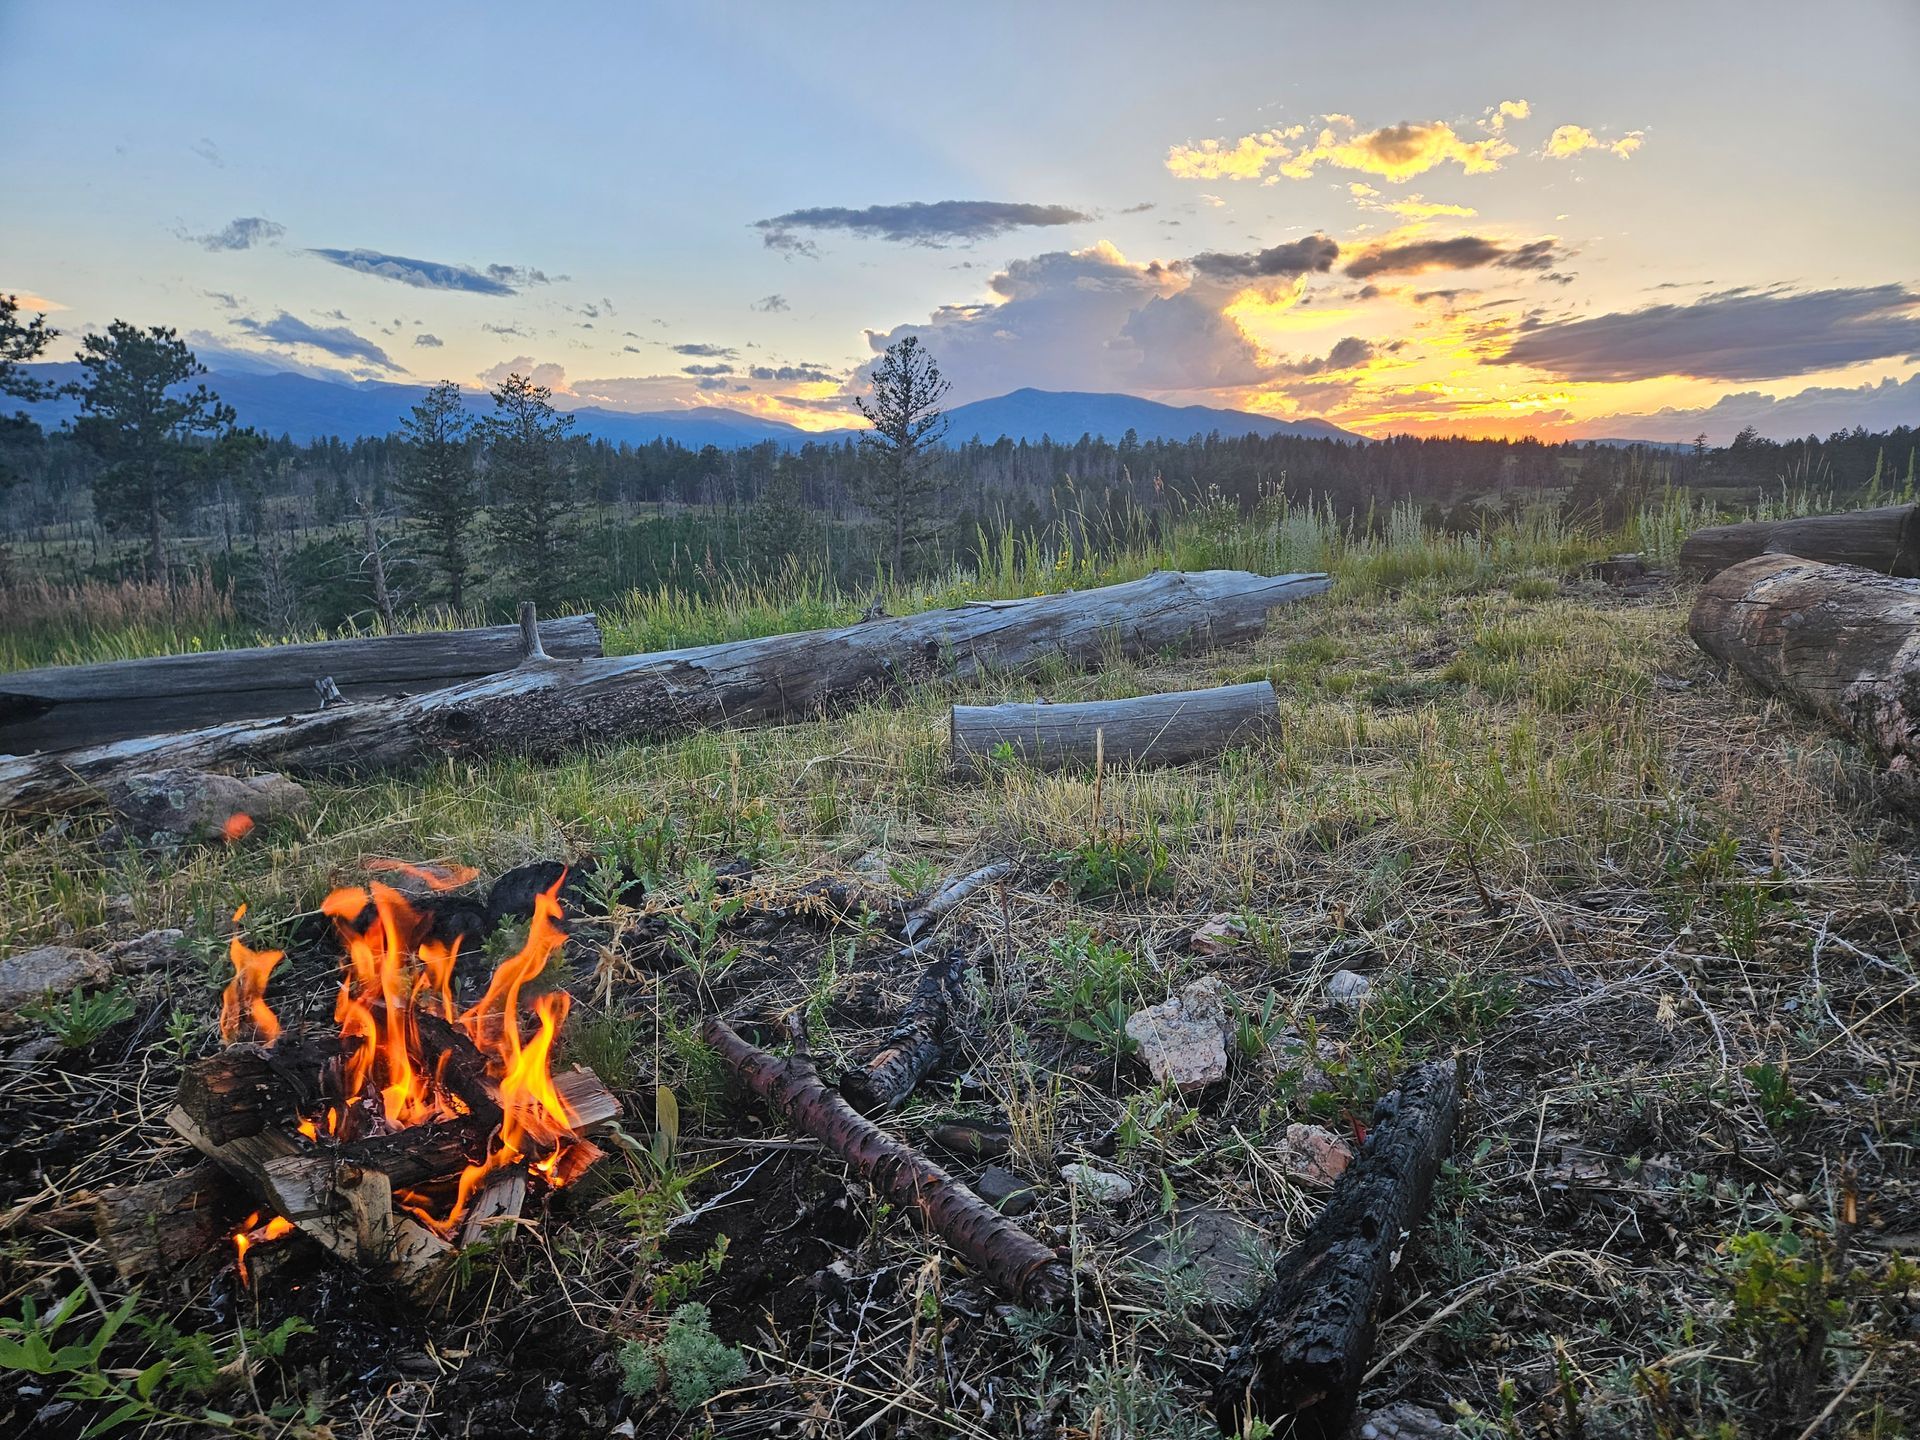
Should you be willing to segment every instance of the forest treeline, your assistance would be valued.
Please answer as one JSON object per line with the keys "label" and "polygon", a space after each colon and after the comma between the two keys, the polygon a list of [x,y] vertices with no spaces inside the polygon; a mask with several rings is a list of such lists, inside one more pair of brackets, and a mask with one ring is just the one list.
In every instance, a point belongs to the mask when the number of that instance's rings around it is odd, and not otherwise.
{"label": "forest treeline", "polygon": [[[452,385],[435,388],[391,436],[303,443],[253,434],[206,386],[201,367],[172,331],[117,325],[82,340],[82,416],[72,427],[46,435],[21,414],[0,421],[0,532],[13,572],[51,583],[155,577],[182,563],[232,593],[261,626],[288,632],[441,603],[463,613],[506,613],[515,599],[596,603],[637,588],[701,591],[722,579],[800,565],[845,589],[888,569],[917,574],[967,562],[985,534],[1148,535],[1180,508],[1218,497],[1247,509],[1278,490],[1322,503],[1356,523],[1412,499],[1435,528],[1467,531],[1541,505],[1611,530],[1665,489],[1691,489],[1733,508],[1782,489],[1851,504],[1863,495],[1913,494],[1920,430],[1853,431],[1780,443],[1747,432],[1725,447],[1393,437],[1364,444],[1318,438],[1199,435],[1179,441],[1125,437],[938,443],[939,371],[921,351],[889,376],[924,428],[905,456],[850,436],[786,447],[770,442],[737,450],[618,444],[578,435],[546,391],[517,376],[492,393],[492,412],[473,418]],[[32,396],[26,370],[0,358],[0,390]],[[30,328],[10,311],[15,359]]]}

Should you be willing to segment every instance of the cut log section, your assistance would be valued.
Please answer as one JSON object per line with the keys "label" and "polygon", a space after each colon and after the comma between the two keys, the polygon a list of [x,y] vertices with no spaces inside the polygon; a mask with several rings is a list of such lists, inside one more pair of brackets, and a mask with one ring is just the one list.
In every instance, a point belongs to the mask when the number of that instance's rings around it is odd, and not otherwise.
{"label": "cut log section", "polygon": [[1912,778],[1920,755],[1920,580],[1889,577],[1851,566],[1821,564],[1795,556],[1761,556],[1733,566],[1713,577],[1697,595],[1687,629],[1700,648],[1738,670],[1763,690],[1796,701],[1888,760],[1893,774]]}
{"label": "cut log section", "polygon": [[1046,771],[1073,765],[1092,767],[1098,754],[1106,764],[1171,765],[1218,753],[1229,746],[1276,732],[1279,722],[1276,693],[1269,680],[1229,686],[1100,702],[952,707],[950,725],[952,765],[957,774],[976,775],[988,767],[994,754],[1009,754]]}
{"label": "cut log section", "polygon": [[276,721],[245,721],[176,735],[130,740],[61,755],[0,759],[0,809],[47,811],[91,802],[109,777],[137,770],[259,768],[297,775],[393,769],[448,755],[562,754],[584,746],[656,737],[683,730],[823,714],[937,678],[964,680],[1011,671],[1057,656],[1079,664],[1229,643],[1260,634],[1273,608],[1328,589],[1325,574],[1264,577],[1234,571],[1164,572],[1121,585],[1035,599],[987,602],[845,627],[656,654],[528,665],[485,679],[396,702],[352,704]]}
{"label": "cut log section", "polygon": [[1707,527],[1693,533],[1681,546],[1680,568],[1701,576],[1712,576],[1741,561],[1765,554],[1785,554],[1825,563],[1855,565],[1887,576],[1920,577],[1920,505],[1905,504],[1843,513]]}
{"label": "cut log section", "polygon": [[186,1169],[148,1182],[103,1191],[95,1201],[95,1234],[121,1279],[131,1281],[151,1273],[164,1273],[209,1253],[222,1243],[251,1206],[242,1187],[212,1160],[203,1160]]}
{"label": "cut log section", "polygon": [[1258,1419],[1302,1440],[1333,1440],[1346,1434],[1401,1247],[1425,1210],[1432,1183],[1450,1146],[1459,1111],[1460,1077],[1457,1061],[1424,1063],[1406,1076],[1400,1089],[1377,1103],[1365,1145],[1335,1185],[1327,1206],[1299,1246],[1282,1257],[1251,1313],[1243,1339],[1229,1351],[1213,1400],[1221,1430],[1238,1436],[1249,1419]]}
{"label": "cut log section", "polygon": [[[0,674],[0,753],[59,752],[129,738],[238,720],[309,712],[321,708],[320,681],[333,682],[327,699],[364,700],[397,693],[418,694],[510,669],[523,658],[524,636],[520,625],[238,649],[85,665],[51,667]],[[546,655],[563,659],[595,658],[605,653],[596,617],[588,614],[541,622],[537,635]]]}
{"label": "cut log section", "polygon": [[795,1128],[815,1138],[843,1160],[888,1201],[917,1215],[926,1228],[939,1235],[1004,1295],[1031,1308],[1053,1308],[1073,1293],[1071,1274],[1057,1255],[979,1198],[970,1188],[857,1113],[803,1056],[780,1059],[746,1041],[723,1020],[711,1017],[702,1029],[703,1039],[747,1088]]}

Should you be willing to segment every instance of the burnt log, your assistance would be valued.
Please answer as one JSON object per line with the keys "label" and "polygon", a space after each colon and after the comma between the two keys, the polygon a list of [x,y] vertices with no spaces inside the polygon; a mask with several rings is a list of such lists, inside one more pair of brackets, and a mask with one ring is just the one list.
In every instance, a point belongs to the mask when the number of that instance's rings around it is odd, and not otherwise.
{"label": "burnt log", "polygon": [[1094,702],[952,707],[950,718],[951,764],[958,775],[979,775],[999,747],[1042,771],[1071,766],[1093,767],[1098,756],[1108,765],[1160,766],[1178,764],[1220,752],[1229,746],[1275,732],[1279,724],[1277,697],[1270,680],[1208,689]]}
{"label": "burnt log", "polygon": [[1889,772],[1905,784],[1920,759],[1920,580],[1890,577],[1852,566],[1822,564],[1794,556],[1761,556],[1733,566],[1713,577],[1698,594],[1688,622],[1689,634],[1704,651],[1738,670],[1761,689],[1795,701],[1890,762]]}
{"label": "burnt log", "polygon": [[1920,505],[1904,504],[1843,513],[1707,527],[1694,532],[1682,545],[1679,560],[1681,569],[1706,578],[1737,563],[1764,554],[1786,554],[1824,563],[1854,565],[1886,576],[1920,577]]}
{"label": "burnt log", "polygon": [[1327,590],[1325,574],[1264,577],[1232,571],[1162,572],[1126,584],[1030,599],[983,602],[847,627],[629,657],[527,663],[503,674],[394,702],[350,704],[274,721],[246,721],[47,756],[0,759],[0,811],[52,811],[93,802],[105,781],[132,770],[179,767],[209,770],[252,768],[302,775],[392,770],[447,756],[560,755],[583,747],[652,738],[693,728],[748,724],[829,713],[936,679],[970,680],[1060,657],[1078,665],[1230,643],[1259,635],[1276,606]]}
{"label": "burnt log", "polygon": [[[82,665],[49,667],[0,674],[0,753],[60,752],[129,738],[238,720],[314,711],[342,700],[366,700],[399,693],[417,694],[510,669],[523,658],[524,631],[517,625],[237,649]],[[537,635],[545,654],[564,660],[604,654],[597,617],[588,614],[540,622]],[[330,693],[315,688],[330,679]]]}
{"label": "burnt log", "polygon": [[821,1141],[889,1202],[916,1215],[925,1228],[938,1235],[1005,1296],[1031,1308],[1052,1308],[1073,1293],[1071,1273],[1056,1254],[996,1211],[960,1181],[859,1114],[801,1055],[780,1059],[746,1041],[723,1020],[711,1017],[703,1027],[702,1037],[746,1087],[796,1129]]}
{"label": "burnt log", "polygon": [[890,1111],[905,1101],[924,1077],[943,1060],[949,1040],[949,1011],[969,959],[966,949],[956,946],[947,954],[926,964],[912,997],[877,1050],[861,1066],[842,1073],[838,1089],[859,1112],[869,1116]]}
{"label": "burnt log", "polygon": [[1011,862],[992,862],[964,875],[945,881],[923,900],[910,907],[902,926],[904,937],[910,942],[920,933],[957,908],[981,888],[1004,879],[1012,870]]}
{"label": "burnt log", "polygon": [[1401,1247],[1425,1210],[1431,1186],[1451,1143],[1460,1107],[1460,1072],[1456,1060],[1419,1065],[1405,1077],[1400,1089],[1377,1102],[1368,1136],[1357,1157],[1337,1181],[1325,1209],[1298,1246],[1281,1257],[1247,1321],[1243,1337],[1229,1352],[1214,1394],[1214,1414],[1225,1434],[1239,1435],[1250,1418],[1306,1440],[1333,1440],[1347,1433]]}
{"label": "burnt log", "polygon": [[140,1184],[118,1187],[101,1192],[94,1202],[94,1232],[121,1280],[133,1280],[150,1273],[169,1271],[206,1255],[227,1238],[248,1211],[257,1208],[232,1176],[212,1160],[202,1160],[187,1169]]}

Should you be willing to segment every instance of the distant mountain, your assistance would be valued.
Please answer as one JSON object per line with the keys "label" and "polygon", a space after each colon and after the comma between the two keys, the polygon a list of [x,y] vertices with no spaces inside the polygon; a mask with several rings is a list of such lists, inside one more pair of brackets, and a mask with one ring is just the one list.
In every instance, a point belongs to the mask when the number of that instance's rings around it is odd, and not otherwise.
{"label": "distant mountain", "polygon": [[[206,382],[237,411],[239,422],[274,438],[287,435],[299,444],[333,436],[348,439],[386,435],[398,429],[402,419],[427,391],[424,386],[374,382],[332,381],[294,373],[211,368]],[[725,407],[707,406],[664,412],[626,412],[586,406],[573,411],[577,432],[616,443],[644,444],[664,437],[690,448],[738,448],[772,440],[785,445],[799,445],[807,435],[797,427]],[[79,412],[76,400],[64,397],[25,408],[46,428],[53,429]],[[82,378],[77,362],[26,367],[35,375],[56,384]],[[485,395],[468,396],[467,407],[479,414],[488,408]]]}
{"label": "distant mountain", "polygon": [[1003,437],[1036,442],[1046,435],[1057,443],[1074,444],[1084,433],[1118,443],[1131,428],[1140,440],[1182,441],[1217,431],[1224,437],[1287,435],[1357,441],[1364,438],[1319,419],[1291,421],[1240,411],[1200,406],[1173,406],[1118,393],[1052,392],[1025,387],[1002,396],[961,405],[949,412],[948,443],[960,443],[976,437],[987,442]]}
{"label": "distant mountain", "polygon": [[[1131,428],[1139,439],[1180,441],[1215,432],[1227,437],[1289,435],[1359,441],[1363,438],[1318,419],[1290,421],[1239,411],[1199,406],[1171,406],[1124,394],[1023,390],[955,407],[949,413],[948,443],[1006,438],[1071,444],[1087,433],[1118,443]],[[237,412],[240,423],[275,438],[286,435],[299,444],[329,437],[349,439],[390,434],[426,392],[425,386],[381,382],[329,380],[305,374],[215,363],[207,382]],[[770,441],[792,448],[807,442],[809,433],[789,424],[719,405],[660,412],[627,412],[594,407],[575,408],[576,432],[616,443],[645,444],[662,437],[688,447],[740,448]],[[46,428],[54,429],[77,413],[77,401],[64,397],[25,408]],[[57,385],[78,380],[82,373],[76,362],[29,366],[30,372]],[[858,432],[846,429],[812,437],[837,443]],[[469,395],[467,406],[477,414],[488,408],[485,395]]]}

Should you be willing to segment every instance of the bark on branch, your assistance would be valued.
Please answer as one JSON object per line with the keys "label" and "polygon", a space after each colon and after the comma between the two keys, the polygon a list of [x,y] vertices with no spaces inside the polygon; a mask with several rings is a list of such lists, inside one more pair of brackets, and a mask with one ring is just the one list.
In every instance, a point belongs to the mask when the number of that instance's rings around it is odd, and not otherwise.
{"label": "bark on branch", "polygon": [[940,1236],[1005,1295],[1031,1308],[1049,1308],[1062,1302],[1072,1292],[1071,1274],[1055,1253],[993,1209],[964,1184],[860,1115],[801,1057],[778,1058],[748,1042],[721,1019],[711,1017],[703,1028],[703,1038],[751,1091],[797,1129],[817,1139],[846,1162],[892,1204],[916,1213],[925,1227]]}
{"label": "bark on branch", "polygon": [[584,746],[657,737],[685,729],[754,723],[830,712],[935,679],[967,680],[1060,656],[1079,664],[1229,643],[1259,634],[1271,610],[1288,601],[1324,592],[1330,581],[1320,574],[1262,577],[1235,571],[1163,572],[1126,584],[1026,600],[986,602],[842,628],[637,656],[526,665],[474,682],[395,702],[346,705],[276,721],[243,722],[49,756],[0,759],[0,810],[55,810],[85,803],[115,774],[171,767],[210,770],[250,767],[300,775],[402,768],[447,755],[561,754]]}

